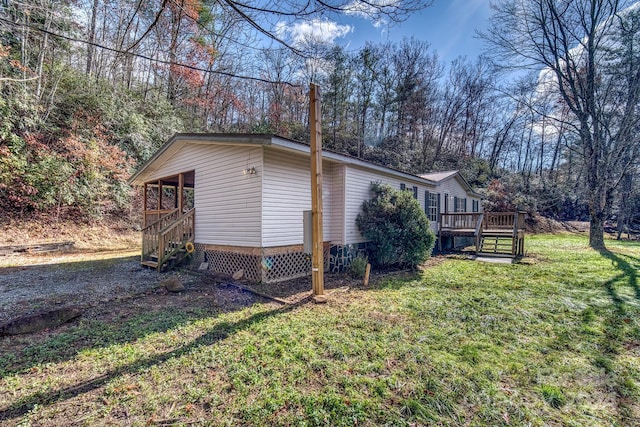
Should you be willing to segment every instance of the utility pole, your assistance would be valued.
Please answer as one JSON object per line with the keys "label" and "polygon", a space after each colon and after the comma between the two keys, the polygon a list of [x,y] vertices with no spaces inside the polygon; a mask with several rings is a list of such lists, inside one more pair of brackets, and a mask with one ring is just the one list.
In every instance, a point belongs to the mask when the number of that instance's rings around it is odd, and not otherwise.
{"label": "utility pole", "polygon": [[326,303],[327,299],[324,293],[324,260],[323,227],[322,178],[322,142],[321,119],[320,96],[319,86],[311,82],[310,87],[310,113],[309,117],[310,125],[311,167],[312,222],[312,276],[313,298],[316,303]]}

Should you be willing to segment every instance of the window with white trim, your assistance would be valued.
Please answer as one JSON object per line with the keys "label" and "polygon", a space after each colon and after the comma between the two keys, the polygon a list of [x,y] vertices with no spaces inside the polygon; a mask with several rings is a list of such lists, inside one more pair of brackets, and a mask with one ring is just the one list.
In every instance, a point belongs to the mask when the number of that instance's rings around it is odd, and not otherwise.
{"label": "window with white trim", "polygon": [[466,212],[467,206],[467,202],[466,204],[467,199],[465,198],[454,197],[454,212]]}
{"label": "window with white trim", "polygon": [[440,205],[440,193],[434,193],[426,191],[425,194],[425,207],[426,205],[425,211],[429,220],[433,222],[438,222],[438,217]]}

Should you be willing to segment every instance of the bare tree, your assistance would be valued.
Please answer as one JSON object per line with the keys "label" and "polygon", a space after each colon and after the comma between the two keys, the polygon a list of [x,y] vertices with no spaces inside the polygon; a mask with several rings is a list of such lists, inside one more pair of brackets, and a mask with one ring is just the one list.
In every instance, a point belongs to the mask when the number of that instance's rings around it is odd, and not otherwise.
{"label": "bare tree", "polygon": [[[490,44],[493,57],[504,66],[519,68],[536,68],[541,71],[541,83],[539,89],[556,93],[562,108],[567,108],[572,114],[565,125],[578,136],[574,150],[579,154],[586,171],[586,184],[590,218],[590,246],[601,249],[605,247],[603,226],[615,190],[621,178],[630,167],[628,152],[638,150],[638,138],[631,131],[638,118],[638,102],[640,98],[640,73],[637,31],[625,40],[621,36],[633,11],[623,9],[631,2],[612,0],[578,0],[568,1],[546,0],[505,0],[495,4],[491,30],[483,36]],[[626,68],[631,74],[622,75],[618,70]]]}

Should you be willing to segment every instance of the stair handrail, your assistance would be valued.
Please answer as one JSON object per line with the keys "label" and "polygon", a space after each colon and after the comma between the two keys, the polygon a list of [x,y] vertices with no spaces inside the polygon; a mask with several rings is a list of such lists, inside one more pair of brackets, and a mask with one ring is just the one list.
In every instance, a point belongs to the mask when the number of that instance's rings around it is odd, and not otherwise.
{"label": "stair handrail", "polygon": [[[157,267],[159,271],[166,261],[183,248],[189,242],[193,240],[194,235],[194,231],[195,208],[192,208],[180,216],[174,221],[163,228],[158,234],[158,262]],[[167,254],[167,243],[166,238],[169,233],[180,226],[184,226],[185,220],[189,221],[190,219],[191,225],[181,233],[182,237],[180,240],[180,245],[173,247]]]}
{"label": "stair handrail", "polygon": [[476,242],[476,253],[478,253],[480,249],[480,243],[482,236],[482,232],[484,220],[484,214],[482,211],[479,216],[477,221],[475,230],[474,234]]}
{"label": "stair handrail", "polygon": [[167,214],[154,221],[142,229],[142,242],[141,261],[145,261],[149,257],[157,253],[159,248],[159,243],[158,239],[160,230],[166,226],[165,224],[175,221],[178,215],[179,209],[173,209]]}
{"label": "stair handrail", "polygon": [[160,222],[164,220],[168,219],[168,217],[174,215],[177,211],[178,213],[178,208],[175,208],[167,213],[167,214],[162,216],[156,220],[152,222],[143,228],[142,231],[143,231],[154,226]]}

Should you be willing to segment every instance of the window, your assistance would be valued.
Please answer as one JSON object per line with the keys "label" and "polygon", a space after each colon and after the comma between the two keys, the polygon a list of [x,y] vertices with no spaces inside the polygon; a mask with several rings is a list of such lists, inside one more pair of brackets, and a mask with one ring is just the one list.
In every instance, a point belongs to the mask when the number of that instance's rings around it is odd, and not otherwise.
{"label": "window", "polygon": [[413,186],[413,195],[415,199],[418,199],[418,188],[417,186]]}
{"label": "window", "polygon": [[454,197],[454,212],[467,212],[467,199],[465,198]]}
{"label": "window", "polygon": [[400,186],[400,190],[402,191],[406,190],[406,185],[403,183],[401,183]]}
{"label": "window", "polygon": [[427,191],[425,193],[425,211],[429,220],[433,222],[437,222],[438,220],[440,204],[440,193],[431,193]]}
{"label": "window", "polygon": [[472,200],[472,212],[479,212],[479,201],[477,200]]}

